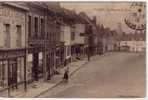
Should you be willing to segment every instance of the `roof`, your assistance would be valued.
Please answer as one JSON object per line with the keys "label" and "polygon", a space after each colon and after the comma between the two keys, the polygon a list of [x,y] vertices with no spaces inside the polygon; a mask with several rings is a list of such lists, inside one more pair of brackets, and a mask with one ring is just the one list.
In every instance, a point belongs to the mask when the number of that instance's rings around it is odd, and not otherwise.
{"label": "roof", "polygon": [[82,18],[84,22],[88,24],[92,24],[91,20],[90,19],[86,14],[87,13],[82,12],[79,14],[81,18]]}
{"label": "roof", "polygon": [[63,9],[61,7],[58,2],[46,2],[47,7],[48,5],[48,10],[53,13],[54,13],[54,17],[56,15],[62,17],[64,13],[63,14]]}
{"label": "roof", "polygon": [[133,41],[131,40],[140,41],[140,40],[145,41],[146,39],[146,37],[144,33],[141,33],[137,34],[123,34],[121,38],[122,41]]}
{"label": "roof", "polygon": [[29,8],[25,6],[23,6],[14,2],[3,2],[3,4],[11,6],[17,8],[21,9],[25,11],[29,11]]}

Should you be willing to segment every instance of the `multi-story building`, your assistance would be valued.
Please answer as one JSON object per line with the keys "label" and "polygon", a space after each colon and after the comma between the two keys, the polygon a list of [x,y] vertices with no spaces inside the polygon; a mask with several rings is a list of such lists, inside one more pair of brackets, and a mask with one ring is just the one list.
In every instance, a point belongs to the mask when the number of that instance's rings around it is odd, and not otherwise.
{"label": "multi-story building", "polygon": [[63,54],[63,52],[59,52],[58,49],[58,48],[60,45],[60,27],[58,15],[59,13],[55,8],[59,7],[59,4],[57,3],[41,3],[35,2],[33,3],[29,3],[28,5],[30,8],[28,18],[29,19],[28,24],[30,24],[30,28],[28,25],[29,36],[28,41],[29,46],[31,46],[30,53],[32,53],[32,69],[30,67],[30,71],[31,69],[32,71],[32,75],[35,80],[38,80],[40,76],[41,77],[44,77],[46,81],[47,80],[51,78],[50,77],[55,73],[57,67],[61,64],[59,60],[64,59],[57,57],[61,54]]}
{"label": "multi-story building", "polygon": [[[54,75],[58,68],[62,66],[66,65],[71,62],[71,59],[73,55],[79,56],[87,54],[88,45],[95,48],[97,41],[94,35],[96,32],[96,27],[93,27],[93,22],[89,19],[87,15],[84,14],[85,18],[76,14],[75,12],[61,8],[58,3],[32,2],[8,2],[10,3],[4,2],[0,2],[0,37],[4,37],[0,39],[0,91],[5,89],[5,88],[9,87],[8,90],[11,88],[18,88],[18,84],[25,83],[24,87],[26,88],[28,83],[33,81],[37,81],[42,78],[45,80],[50,80],[51,76]],[[87,35],[87,28],[88,24],[92,26],[91,30]],[[94,49],[90,50],[93,51]]]}
{"label": "multi-story building", "polygon": [[98,44],[99,38],[98,40],[97,34],[99,33],[97,29],[97,21],[96,16],[93,16],[93,19],[91,20],[92,32],[93,38],[92,42],[93,40],[92,45],[92,49],[93,53],[92,51],[93,55],[98,54],[99,50],[98,52]]}
{"label": "multi-story building", "polygon": [[51,5],[45,4],[47,3],[31,2],[26,2],[8,3],[4,2],[6,3],[1,3],[0,16],[0,36],[5,38],[0,38],[0,88],[7,88],[8,86],[12,86],[17,88],[17,84],[21,83],[25,83],[25,86],[27,86],[27,82],[37,81],[41,78],[44,78],[46,80],[50,79],[51,75],[53,75],[56,69],[57,65],[57,48],[62,45],[62,53],[61,51],[62,58],[59,59],[64,62],[64,56],[63,42],[60,41],[60,24],[58,24],[57,12],[53,9],[49,9]]}
{"label": "multi-story building", "polygon": [[102,34],[101,38],[103,39],[101,39],[102,43],[101,41],[102,45],[102,53],[108,52],[111,51],[116,51],[118,47],[118,40],[117,42],[118,36],[115,30],[111,30],[108,28],[105,28],[101,29],[102,31],[101,35]]}
{"label": "multi-story building", "polygon": [[72,32],[71,35],[71,40],[72,44],[71,51],[74,58],[76,57],[77,58],[85,55],[85,49],[86,41],[86,37],[84,36],[85,32],[85,24],[81,23],[78,23],[73,26],[74,27]]}
{"label": "multi-story building", "polygon": [[28,2],[30,3],[25,3],[28,8],[29,8],[29,12],[27,17],[28,19],[28,47],[30,47],[30,49],[28,51],[28,59],[27,76],[27,80],[30,81],[36,80],[36,82],[39,78],[40,77],[46,77],[47,75],[47,68],[46,64],[47,62],[46,60],[47,56],[47,52],[46,52],[48,48],[46,48],[49,43],[49,39],[46,28],[47,23],[44,22],[47,22],[47,14],[48,9],[47,9],[46,5],[35,2],[32,3]]}
{"label": "multi-story building", "polygon": [[62,38],[61,36],[62,39],[60,40],[63,40],[65,45],[65,65],[71,62],[71,29],[69,25],[63,25],[61,26],[61,30]]}
{"label": "multi-story building", "polygon": [[[26,81],[25,76],[24,70],[26,70],[26,50],[27,46],[26,42],[27,36],[27,13],[29,9],[28,8],[23,6],[16,3],[8,2],[1,2],[0,5],[1,6],[0,9],[0,45],[0,89],[8,88],[9,86],[9,90],[11,88],[18,88],[18,84],[23,82]],[[3,94],[1,94],[2,97]],[[2,93],[4,92],[0,92]]]}

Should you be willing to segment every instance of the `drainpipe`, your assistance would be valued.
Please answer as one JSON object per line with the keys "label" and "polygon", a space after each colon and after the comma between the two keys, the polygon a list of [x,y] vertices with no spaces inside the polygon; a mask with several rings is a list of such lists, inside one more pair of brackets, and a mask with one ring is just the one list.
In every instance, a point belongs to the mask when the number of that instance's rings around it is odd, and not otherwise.
{"label": "drainpipe", "polygon": [[[45,7],[44,12],[44,31],[43,44],[43,68],[44,76],[43,74],[44,78],[44,81],[47,81],[48,72],[47,69],[47,63],[46,65],[47,61],[47,58],[46,55],[47,57],[46,52],[46,40],[45,42],[46,38],[46,30],[47,32],[46,27],[47,25],[46,24],[47,20],[46,22],[48,14],[49,13],[45,10],[48,10],[48,8],[46,9]],[[46,15],[47,13],[47,17]],[[46,6],[47,6],[47,5],[46,4]]]}
{"label": "drainpipe", "polygon": [[27,54],[28,56],[27,47],[26,49],[28,41],[27,34],[28,36],[27,31],[27,22],[28,24],[27,17],[27,12],[25,12],[25,51],[24,64],[24,91],[27,92],[27,74],[26,70],[27,62]]}
{"label": "drainpipe", "polygon": [[10,67],[9,58],[8,61],[8,70],[7,68],[8,77],[7,82],[8,80],[8,97],[12,96],[10,94],[10,79],[9,81],[10,77]]}

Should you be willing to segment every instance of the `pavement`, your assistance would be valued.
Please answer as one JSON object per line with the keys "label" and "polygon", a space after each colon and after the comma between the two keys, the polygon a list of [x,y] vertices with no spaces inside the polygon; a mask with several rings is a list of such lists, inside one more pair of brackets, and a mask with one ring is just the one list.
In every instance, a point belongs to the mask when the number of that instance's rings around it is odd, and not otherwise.
{"label": "pavement", "polygon": [[62,79],[63,75],[64,69],[61,69],[60,73],[62,74],[53,76],[51,80],[45,83],[42,79],[37,82],[34,82],[29,85],[28,86],[27,92],[24,92],[24,91],[23,87],[18,87],[20,88],[14,91],[11,91],[11,97],[16,98],[38,98],[36,97],[43,98],[105,98],[117,98],[115,97],[124,98],[138,98],[145,97],[146,87],[146,80],[145,82],[146,76],[145,53],[140,54],[136,53],[131,53],[111,52],[105,54],[101,56],[98,55],[91,57],[91,59],[88,63],[87,58],[85,58],[76,62],[73,62],[68,65],[70,69],[70,79],[68,83],[63,83]]}
{"label": "pavement", "polygon": [[[55,75],[51,78],[52,79],[46,82],[42,79],[38,80],[40,81],[34,82],[32,83],[27,86],[27,92],[25,92],[23,88],[25,87],[22,86],[17,88],[19,89],[11,91],[10,97],[15,98],[32,98],[37,97],[43,94],[52,89],[58,85],[63,82],[62,77],[63,79],[64,69],[63,67],[60,71],[60,74],[59,75]],[[86,57],[85,59],[76,61],[71,63],[66,66],[66,67],[69,66],[69,69],[70,73],[69,71],[70,76],[72,75],[78,70],[86,64],[87,62]]]}
{"label": "pavement", "polygon": [[146,57],[145,53],[141,54],[142,53],[138,53],[112,52],[113,53],[108,53],[103,56],[96,56],[91,59],[91,61],[84,65],[84,67],[79,70],[73,75],[71,77],[68,83],[69,84],[60,84],[51,90],[46,92],[39,96],[41,98],[144,98],[146,94]]}

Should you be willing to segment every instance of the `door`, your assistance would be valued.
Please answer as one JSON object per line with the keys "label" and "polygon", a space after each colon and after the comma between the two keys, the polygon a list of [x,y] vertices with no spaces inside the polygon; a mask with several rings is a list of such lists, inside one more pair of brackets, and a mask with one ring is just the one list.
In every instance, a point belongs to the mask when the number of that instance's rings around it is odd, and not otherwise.
{"label": "door", "polygon": [[17,60],[15,59],[11,59],[13,60],[9,60],[9,67],[8,65],[9,69],[8,72],[10,73],[8,73],[9,75],[8,78],[9,76],[8,81],[8,85],[12,88],[14,89],[15,87],[17,90],[17,68],[18,70],[17,65]]}
{"label": "door", "polygon": [[38,73],[39,75],[39,57],[38,53],[33,53],[33,63],[32,72],[32,76],[35,81],[38,81],[39,77]]}
{"label": "door", "polygon": [[52,70],[50,68],[51,64],[51,60],[49,55],[46,55],[47,59],[47,63],[46,61],[47,65],[46,64],[47,69],[47,80],[50,80],[51,78],[51,74],[50,70]]}

